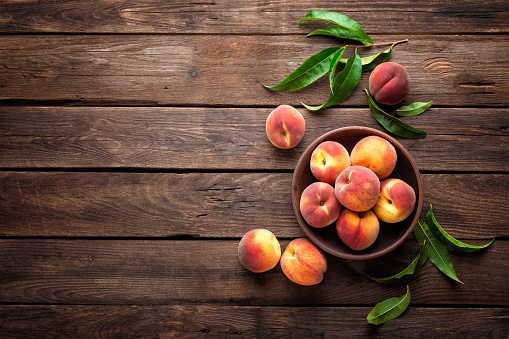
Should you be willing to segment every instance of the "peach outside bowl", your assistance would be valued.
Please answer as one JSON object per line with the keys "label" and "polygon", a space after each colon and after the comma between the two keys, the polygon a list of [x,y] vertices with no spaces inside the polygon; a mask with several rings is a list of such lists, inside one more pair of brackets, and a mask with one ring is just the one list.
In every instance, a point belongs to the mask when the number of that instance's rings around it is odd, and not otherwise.
{"label": "peach outside bowl", "polygon": [[[395,139],[387,134],[372,128],[353,126],[336,129],[322,135],[310,144],[299,159],[293,175],[292,186],[292,202],[295,215],[298,223],[308,238],[320,248],[326,252],[341,258],[355,260],[361,260],[372,259],[386,254],[398,247],[409,237],[417,223],[421,213],[423,201],[423,193],[422,182],[419,171],[410,153]],[[323,141],[336,141],[341,144],[350,152],[359,140],[370,135],[375,135],[386,139],[395,147],[398,159],[394,170],[389,177],[402,179],[413,188],[416,194],[416,205],[411,215],[401,222],[392,224],[381,222],[379,235],[374,244],[364,250],[358,251],[352,250],[341,241],[336,231],[335,222],[324,228],[314,228],[307,224],[300,212],[300,198],[303,191],[306,187],[317,180],[311,173],[310,164],[311,155],[315,148]]]}

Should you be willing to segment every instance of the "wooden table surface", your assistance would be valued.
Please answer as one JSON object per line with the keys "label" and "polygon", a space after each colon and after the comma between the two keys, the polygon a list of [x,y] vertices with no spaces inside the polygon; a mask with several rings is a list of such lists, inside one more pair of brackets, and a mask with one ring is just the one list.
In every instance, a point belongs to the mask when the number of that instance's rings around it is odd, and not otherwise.
{"label": "wooden table surface", "polygon": [[[0,338],[140,337],[366,337],[507,338],[509,334],[509,203],[509,9],[505,0],[354,1],[232,1],[202,2],[145,0],[49,1],[0,1]],[[322,283],[311,287],[299,286],[285,277],[280,266],[260,275],[244,270],[237,257],[238,240],[250,229],[265,228],[276,234],[283,249],[293,239],[304,236],[296,221],[291,202],[291,180],[296,163],[307,146],[322,133],[344,126],[365,126],[383,130],[370,113],[364,91],[369,79],[365,72],[350,98],[338,105],[313,114],[300,103],[322,104],[328,95],[325,79],[297,92],[273,93],[260,84],[276,85],[308,57],[326,47],[345,44],[330,37],[305,37],[315,28],[327,26],[322,22],[297,23],[306,14],[315,8],[340,12],[357,21],[376,43],[410,39],[394,48],[391,60],[407,67],[413,87],[403,103],[434,100],[433,106],[421,115],[404,120],[429,133],[424,139],[397,138],[413,156],[421,172],[424,190],[423,219],[431,202],[438,222],[453,236],[468,243],[481,244],[496,236],[494,244],[483,252],[450,255],[462,286],[443,275],[429,261],[410,282],[387,286],[370,280],[362,272],[396,273],[413,259],[419,248],[413,235],[397,250],[381,258],[367,261],[344,260],[327,254],[328,270]],[[265,134],[265,119],[280,103],[296,106],[306,118],[306,133],[301,143],[291,151],[272,147]],[[411,291],[411,304],[403,315],[379,327],[367,323],[366,316],[376,303],[405,293],[407,283]],[[368,56],[384,49],[373,48],[360,52]]]}

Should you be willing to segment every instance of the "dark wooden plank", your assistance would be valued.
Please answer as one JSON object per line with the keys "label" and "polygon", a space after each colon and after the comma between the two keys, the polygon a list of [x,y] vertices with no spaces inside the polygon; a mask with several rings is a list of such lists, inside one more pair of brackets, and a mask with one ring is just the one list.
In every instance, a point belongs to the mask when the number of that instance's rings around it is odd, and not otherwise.
{"label": "dark wooden plank", "polygon": [[[186,302],[210,303],[227,305],[370,305],[398,294],[405,285],[387,286],[371,281],[361,273],[365,268],[372,274],[374,266],[378,272],[385,267],[387,272],[393,267],[393,261],[410,263],[418,251],[418,244],[414,239],[410,239],[387,257],[373,261],[350,261],[328,256],[328,269],[322,282],[315,287],[300,286],[286,278],[279,266],[268,272],[261,274],[252,273],[243,268],[237,257],[238,240],[217,240],[194,241],[75,240],[1,239],[0,244],[0,303],[98,304],[135,304],[139,305],[170,304]],[[509,241],[496,240],[490,248],[480,253],[451,256],[456,272],[465,285],[453,282],[428,262],[410,284],[412,303],[434,305],[439,304],[508,306],[507,282],[509,278]],[[286,248],[288,241],[281,241],[282,249]]]}
{"label": "dark wooden plank", "polygon": [[[327,99],[329,86],[325,78],[302,90],[289,93],[275,93],[262,87],[261,83],[274,85],[281,81],[306,59],[323,48],[338,45],[337,41],[327,37],[282,36],[156,35],[145,36],[101,35],[69,36],[6,35],[0,37],[0,49],[2,56],[0,79],[0,101],[16,101],[88,104],[129,105],[179,105],[194,106],[207,105],[276,106],[282,103],[294,105],[323,103]],[[391,42],[409,37],[409,42],[395,47],[392,60],[406,66],[411,78],[411,91],[404,103],[434,100],[436,105],[449,106],[509,106],[509,76],[504,67],[509,63],[509,37],[505,35],[434,35],[374,35],[375,42]],[[364,74],[354,93],[340,105],[367,105],[366,94],[361,90],[368,87],[368,75]],[[364,48],[359,51],[363,56],[377,53],[387,47],[381,47],[371,50]]]}
{"label": "dark wooden plank", "polygon": [[[428,174],[422,175],[424,190],[424,202],[422,218],[424,219],[430,203],[434,206],[433,211],[438,221],[452,236],[460,238],[485,238],[493,226],[493,236],[506,236],[509,231],[506,221],[502,221],[509,213],[509,209],[504,202],[509,198],[508,190],[509,180],[509,175],[461,175],[445,174],[439,175]],[[500,213],[499,218],[493,215]]]}
{"label": "dark wooden plank", "polygon": [[134,1],[106,0],[90,2],[73,1],[57,2],[38,2],[34,0],[24,1],[1,1],[0,6],[0,30],[4,32],[48,32],[149,33],[214,33],[225,34],[249,33],[280,34],[308,32],[309,25],[299,28],[296,23],[308,12],[315,9],[320,9],[340,12],[357,20],[368,33],[383,31],[388,32],[428,33],[433,32],[455,33],[474,32],[496,33],[509,31],[507,2],[502,0],[492,1],[475,0],[464,3],[451,0],[443,1],[431,0],[415,2],[410,7],[407,1],[396,1],[375,3],[366,1],[357,1],[353,7],[349,1],[304,1],[288,3],[282,2],[250,1],[224,1],[204,2],[170,1],[152,0],[141,3]]}
{"label": "dark wooden plank", "polygon": [[[306,133],[300,144],[292,150],[279,150],[271,144],[265,134],[265,120],[273,108],[193,108],[158,107],[26,107],[8,106],[0,108],[0,166],[7,168],[44,167],[84,168],[91,167],[101,168],[114,167],[181,169],[293,170],[301,154],[314,139],[333,129],[348,126],[366,126],[382,130],[367,108],[355,109],[334,108],[316,114],[300,108],[306,120]],[[487,109],[475,108],[431,108],[420,116],[404,118],[409,123],[428,132],[428,137],[421,139],[399,139],[412,155],[421,171],[509,171],[509,110],[500,108]]]}
{"label": "dark wooden plank", "polygon": [[410,306],[402,316],[381,326],[373,326],[367,323],[365,318],[371,308],[365,307],[254,307],[194,305],[126,306],[71,306],[63,305],[35,306],[0,305],[0,335],[4,338],[18,337],[31,338],[78,337],[111,337],[134,338],[146,337],[169,338],[191,338],[205,336],[226,338],[243,337],[274,338],[295,336],[308,338],[341,337],[354,338],[371,336],[413,338],[498,338],[505,339],[509,332],[507,321],[508,308],[431,308]]}
{"label": "dark wooden plank", "polygon": [[[179,236],[215,238],[220,237],[240,238],[245,232],[255,228],[268,228],[278,237],[287,238],[304,236],[296,221],[291,202],[291,173],[189,173],[185,174],[139,173],[88,173],[0,172],[0,236],[85,237],[156,237]],[[466,239],[485,239],[509,236],[509,231],[507,227],[509,179],[508,174],[424,174],[423,179],[425,204],[422,214],[423,219],[430,203],[434,204],[434,210],[437,220],[455,237]]]}
{"label": "dark wooden plank", "polygon": [[8,235],[71,236],[155,236],[159,237],[184,235],[198,237],[240,237],[251,228],[266,226],[269,212],[271,225],[284,232],[281,236],[303,235],[298,226],[293,215],[290,194],[291,174],[237,173],[204,174],[200,173],[182,174],[86,173],[8,173],[3,172],[0,176],[0,197],[0,234]]}

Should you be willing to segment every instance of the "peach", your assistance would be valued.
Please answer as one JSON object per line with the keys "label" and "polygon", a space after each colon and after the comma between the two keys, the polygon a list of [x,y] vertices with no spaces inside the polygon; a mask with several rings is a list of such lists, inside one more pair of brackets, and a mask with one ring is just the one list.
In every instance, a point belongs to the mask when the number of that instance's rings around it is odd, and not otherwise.
{"label": "peach", "polygon": [[379,198],[374,207],[373,206],[373,211],[380,220],[389,223],[396,223],[404,220],[411,214],[414,209],[416,201],[416,197],[414,189],[408,184],[402,180],[395,178],[388,178],[381,181]]}
{"label": "peach", "polygon": [[377,202],[380,191],[380,182],[376,174],[368,168],[356,165],[346,168],[338,177],[335,186],[335,193],[338,200],[342,206],[353,211],[362,212],[371,209],[375,204]]}
{"label": "peach", "polygon": [[253,272],[258,273],[268,271],[276,266],[281,256],[281,248],[279,243],[273,233],[265,229],[255,229],[246,233],[242,238],[239,244],[238,251],[238,256],[240,261],[245,268]]}
{"label": "peach", "polygon": [[305,120],[301,113],[293,107],[288,105],[280,105],[268,115],[266,122],[266,134],[271,143],[278,148],[287,149],[295,147],[303,138],[305,131]]}
{"label": "peach", "polygon": [[344,146],[337,142],[333,141],[324,141],[317,146],[311,155],[310,168],[312,173],[317,180],[331,184],[335,183],[337,177],[345,168],[350,166],[350,158],[348,152]]}
{"label": "peach", "polygon": [[326,258],[322,251],[306,238],[299,238],[290,242],[287,247],[281,258],[281,267],[285,275],[292,281],[298,284],[307,286],[319,284],[323,279],[323,275],[327,269],[327,263]]}
{"label": "peach", "polygon": [[367,136],[356,143],[356,144],[352,150],[350,158],[352,165],[357,165],[366,167],[372,170],[381,179],[387,178],[392,172],[396,166],[397,158],[396,150],[392,144],[384,138],[377,136]]}
{"label": "peach", "polygon": [[339,216],[341,210],[341,206],[336,197],[334,188],[330,184],[322,182],[315,182],[310,185],[302,192],[300,202],[300,210],[303,217],[310,226],[318,228],[323,228],[333,223]]}
{"label": "peach", "polygon": [[382,104],[394,105],[405,99],[409,92],[410,86],[409,75],[405,68],[399,64],[392,62],[386,62],[377,66],[370,75],[369,80],[369,91],[376,101]]}
{"label": "peach", "polygon": [[341,214],[336,223],[336,230],[341,240],[349,247],[353,250],[362,250],[367,248],[373,244],[377,238],[379,233],[379,221],[374,212],[370,210],[361,213],[345,209]]}

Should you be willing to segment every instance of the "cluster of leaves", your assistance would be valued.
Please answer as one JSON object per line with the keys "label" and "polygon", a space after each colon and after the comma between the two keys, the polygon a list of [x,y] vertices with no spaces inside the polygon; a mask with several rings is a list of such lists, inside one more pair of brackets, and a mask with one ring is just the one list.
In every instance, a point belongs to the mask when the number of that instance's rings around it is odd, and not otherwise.
{"label": "cluster of leaves", "polygon": [[[359,81],[362,72],[370,71],[383,62],[387,61],[391,57],[393,44],[389,49],[376,55],[364,58],[359,57],[355,48],[355,55],[347,59],[341,57],[349,45],[341,47],[329,47],[311,56],[285,79],[275,86],[264,86],[272,91],[285,92],[298,90],[314,82],[328,73],[331,93],[326,103],[315,107],[304,105],[311,110],[318,110],[339,103],[348,97]],[[307,36],[318,35],[326,35],[338,38],[358,41],[364,45],[372,45],[373,41],[364,31],[360,25],[352,19],[343,14],[326,11],[312,11],[299,21],[299,25],[305,20],[322,20],[334,23],[336,25],[319,29],[308,34]],[[336,76],[336,70],[340,72]]]}
{"label": "cluster of leaves", "polygon": [[[340,47],[329,47],[313,55],[306,60],[284,80],[275,86],[262,85],[271,90],[284,92],[297,90],[307,86],[328,73],[330,89],[329,99],[323,104],[318,106],[312,106],[302,103],[309,110],[316,111],[339,103],[348,98],[358,83],[363,72],[370,71],[380,64],[390,59],[394,45],[408,40],[404,40],[387,44],[376,45],[356,21],[340,13],[320,10],[316,10],[309,13],[299,21],[299,25],[305,20],[321,20],[333,23],[335,25],[318,29],[308,34],[307,36],[321,35],[332,36],[338,38],[358,41],[364,45],[347,45]],[[426,132],[416,129],[397,118],[385,112],[379,108],[366,90],[369,105],[376,120],[388,131],[399,136],[411,138],[418,138],[426,136]],[[395,112],[401,116],[407,116],[420,114],[430,107],[432,102],[426,103],[417,102],[407,106],[402,107]],[[391,45],[387,50],[374,55],[361,58],[356,51],[360,47],[376,46]],[[343,54],[348,47],[355,47],[354,55],[348,58],[343,58]]]}
{"label": "cluster of leaves", "polygon": [[[402,137],[411,138],[419,138],[424,137],[428,134],[426,132],[413,127],[394,116],[384,111],[378,106],[369,93],[367,89],[365,89],[368,99],[368,103],[371,111],[374,117],[380,125],[382,125],[385,129],[394,134]],[[427,110],[431,105],[433,101],[425,103],[423,102],[415,102],[407,106],[403,106],[396,110],[396,114],[400,116],[411,116],[420,114]]]}
{"label": "cluster of leaves", "polygon": [[[328,73],[330,88],[330,94],[328,100],[320,106],[310,106],[303,103],[306,108],[315,111],[341,102],[349,96],[359,82],[362,72],[373,70],[378,65],[389,60],[391,56],[393,47],[397,43],[392,43],[388,49],[375,55],[362,58],[357,53],[358,46],[346,45],[342,47],[329,47],[311,56],[284,80],[275,86],[264,86],[270,90],[287,92],[297,90],[307,86]],[[316,10],[309,13],[299,21],[299,25],[305,20],[322,20],[336,24],[310,32],[307,36],[322,35],[357,41],[366,46],[374,45],[373,41],[356,21],[340,13],[320,10]],[[347,47],[356,47],[354,55],[349,58],[341,58]]]}
{"label": "cluster of leaves", "polygon": [[[447,233],[440,225],[433,214],[432,206],[430,203],[430,207],[426,215],[426,222],[419,220],[417,225],[414,230],[414,234],[420,246],[420,250],[415,259],[402,271],[392,276],[383,278],[376,278],[368,276],[372,280],[382,283],[395,283],[400,282],[416,274],[428,259],[443,273],[448,277],[458,282],[464,284],[458,278],[450,258],[449,253],[450,249],[463,252],[474,252],[486,248],[492,244],[495,239],[492,239],[489,243],[479,246],[466,244],[456,239]],[[407,292],[404,296],[385,300],[375,306],[367,317],[367,322],[378,325],[395,318],[402,314],[407,307],[410,301],[410,295],[409,288],[407,285]]]}

